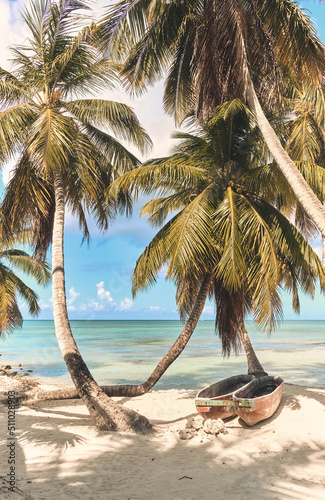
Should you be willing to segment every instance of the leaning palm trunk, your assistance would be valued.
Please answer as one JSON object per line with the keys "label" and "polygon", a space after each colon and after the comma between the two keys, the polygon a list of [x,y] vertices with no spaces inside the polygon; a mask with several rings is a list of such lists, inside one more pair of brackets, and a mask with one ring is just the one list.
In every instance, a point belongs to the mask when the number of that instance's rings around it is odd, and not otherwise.
{"label": "leaning palm trunk", "polygon": [[[173,345],[160,361],[148,379],[143,383],[139,385],[125,385],[101,386],[102,391],[111,396],[130,397],[134,397],[142,395],[148,392],[158,381],[168,368],[178,357],[183,351],[191,337],[196,327],[203,310],[210,287],[212,276],[207,274],[202,283],[198,296],[191,313],[180,335]],[[47,391],[41,391],[31,395],[19,398],[20,402],[27,402],[31,403],[36,401],[47,400],[75,399],[79,397],[79,391],[72,389],[64,389],[49,392]]]}
{"label": "leaning palm trunk", "polygon": [[312,190],[287,153],[282,146],[280,141],[266,117],[258,99],[250,74],[245,43],[243,36],[243,28],[238,10],[235,15],[238,28],[242,52],[241,57],[243,68],[243,76],[245,83],[246,96],[247,104],[255,114],[258,126],[269,150],[281,171],[286,178],[290,186],[304,209],[309,216],[315,223],[322,234],[325,238],[325,208]]}
{"label": "leaning palm trunk", "polygon": [[[324,267],[325,265],[325,236],[322,236],[322,261]],[[325,201],[323,201],[323,207],[325,207]]]}
{"label": "leaning palm trunk", "polygon": [[249,106],[254,112],[256,116],[258,126],[262,134],[266,144],[270,152],[277,163],[278,167],[284,175],[299,201],[308,215],[315,223],[322,234],[323,238],[325,237],[325,208],[312,190],[287,153],[282,146],[280,141],[266,117],[256,95],[254,87],[249,74],[248,73],[247,84],[247,102]]}
{"label": "leaning palm trunk", "polygon": [[248,367],[248,375],[254,375],[255,377],[259,377],[268,375],[264,370],[262,366],[257,357],[249,338],[247,331],[245,327],[244,322],[242,322],[240,327],[241,331],[241,340],[244,347],[247,359]]}
{"label": "leaning palm trunk", "polygon": [[78,394],[86,406],[91,416],[95,421],[98,428],[102,430],[116,430],[123,431],[132,429],[141,432],[148,432],[151,427],[149,421],[144,417],[131,410],[122,407],[113,401],[102,391],[93,378],[78,349],[71,331],[68,319],[66,304],[63,244],[65,205],[65,197],[62,177],[57,172],[54,176],[55,208],[52,249],[53,307],[55,330],[60,350]]}

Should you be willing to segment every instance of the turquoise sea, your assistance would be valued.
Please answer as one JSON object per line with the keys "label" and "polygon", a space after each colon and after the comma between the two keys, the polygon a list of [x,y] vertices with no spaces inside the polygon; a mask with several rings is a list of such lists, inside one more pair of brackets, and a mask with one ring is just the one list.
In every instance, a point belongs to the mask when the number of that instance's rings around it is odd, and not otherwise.
{"label": "turquoise sea", "polygon": [[[175,321],[71,321],[72,330],[80,350],[91,371],[98,382],[108,384],[141,383],[149,376],[156,365],[176,339],[182,328],[182,323]],[[257,354],[267,373],[281,375],[287,382],[318,387],[325,387],[325,321],[304,321],[284,322],[276,332],[270,337],[256,330],[252,322],[247,321],[246,325]],[[214,329],[214,321],[200,321],[189,343],[182,354],[164,375],[155,388],[160,389],[174,388],[195,389],[209,385],[215,381],[234,374],[246,373],[247,367],[244,353],[224,359],[221,355],[220,343]],[[22,329],[15,332],[0,342],[0,364],[8,363],[14,367],[21,363],[24,371],[31,369],[38,380],[50,384],[70,386],[71,382],[56,343],[53,321],[25,321]]]}

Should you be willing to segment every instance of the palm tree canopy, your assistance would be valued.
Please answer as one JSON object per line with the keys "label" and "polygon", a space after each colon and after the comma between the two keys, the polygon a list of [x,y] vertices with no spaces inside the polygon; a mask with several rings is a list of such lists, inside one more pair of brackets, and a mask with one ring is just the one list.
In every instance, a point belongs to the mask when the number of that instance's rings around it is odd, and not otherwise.
{"label": "palm tree canopy", "polygon": [[155,2],[148,0],[123,0],[108,9],[99,31],[104,43],[108,43],[110,52],[117,61],[124,63],[123,73],[128,87],[133,91],[139,91],[165,76],[164,107],[173,116],[178,124],[194,108],[198,118],[206,118],[212,115],[217,104],[238,97],[245,101],[246,91],[245,58],[248,62],[255,88],[266,106],[270,108],[279,98],[282,76],[294,75],[301,81],[311,80],[320,82],[325,68],[324,48],[309,17],[291,0],[208,0],[204,2],[178,0]]}
{"label": "palm tree canopy", "polygon": [[0,241],[0,337],[7,333],[8,334],[18,327],[22,326],[23,319],[19,307],[19,298],[26,302],[30,315],[37,316],[40,310],[38,303],[38,295],[14,272],[14,268],[35,279],[38,284],[44,286],[49,282],[51,274],[49,265],[45,261],[41,261],[28,255],[25,251],[13,247],[14,244],[30,242],[30,234],[23,233],[10,236],[3,231],[5,226],[1,222]]}
{"label": "palm tree canopy", "polygon": [[150,223],[162,227],[138,259],[133,275],[133,294],[154,284],[161,269],[167,264],[167,276],[177,285],[177,299],[180,312],[183,317],[188,317],[202,281],[208,272],[214,274],[209,294],[217,304],[217,326],[224,345],[224,351],[229,354],[231,347],[237,348],[239,324],[246,312],[252,312],[257,325],[263,329],[272,330],[282,315],[280,294],[282,288],[292,293],[294,311],[299,312],[299,288],[313,297],[318,280],[323,290],[325,285],[325,273],[319,258],[299,231],[281,211],[291,215],[295,205],[295,199],[284,178],[275,165],[263,164],[261,160],[258,132],[254,124],[252,115],[241,101],[236,100],[217,107],[216,115],[196,132],[175,134],[180,141],[172,156],[154,160],[116,180],[109,192],[110,197],[118,196],[119,190],[129,190],[137,196],[141,193],[149,195],[154,193],[159,196],[147,202],[142,209],[142,214],[149,216]]}
{"label": "palm tree canopy", "polygon": [[[89,237],[86,216],[87,212],[94,215],[100,228],[105,229],[109,219],[116,213],[116,204],[104,202],[102,193],[113,178],[138,164],[138,159],[116,139],[116,135],[134,144],[144,152],[151,144],[150,139],[140,124],[132,109],[124,104],[97,98],[100,91],[116,86],[118,65],[112,63],[97,50],[92,42],[95,25],[86,26],[89,6],[87,2],[79,0],[72,1],[33,0],[24,12],[23,18],[31,34],[25,46],[12,46],[12,72],[0,68],[0,158],[2,164],[9,159],[18,156],[11,180],[8,186],[3,208],[13,227],[20,227],[22,221],[34,227],[36,250],[44,256],[51,239],[54,209],[53,176],[58,171],[64,178],[67,202],[78,219],[85,238]],[[95,94],[95,98],[88,97]]]}

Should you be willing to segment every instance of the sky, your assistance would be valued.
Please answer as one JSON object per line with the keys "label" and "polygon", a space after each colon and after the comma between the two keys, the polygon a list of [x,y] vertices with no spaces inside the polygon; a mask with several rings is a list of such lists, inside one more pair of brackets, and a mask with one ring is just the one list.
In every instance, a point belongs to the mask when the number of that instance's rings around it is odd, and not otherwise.
{"label": "sky", "polygon": [[[120,215],[105,234],[101,234],[91,220],[90,224],[92,240],[90,245],[85,244],[81,245],[81,237],[76,220],[68,213],[66,218],[65,237],[65,259],[67,302],[70,319],[109,319],[114,320],[129,319],[143,320],[178,319],[174,286],[166,280],[162,270],[156,284],[145,292],[139,293],[136,298],[132,298],[130,276],[137,259],[155,234],[155,230],[149,226],[145,218],[139,218],[139,206],[136,206],[132,217],[128,219]],[[161,106],[163,86],[161,82],[147,93],[133,101],[121,90],[105,95],[106,98],[126,103],[133,107],[140,121],[149,134],[153,142],[153,147],[149,157],[167,156],[172,146],[171,134],[175,129],[173,120],[164,114]],[[28,3],[23,0],[0,0],[0,66],[10,70],[10,54],[7,48],[12,44],[24,42],[27,32],[20,19],[20,10]],[[325,319],[325,297],[318,294],[313,301],[301,294],[301,313],[298,318],[291,310],[291,299],[283,293],[284,319]],[[313,0],[307,0],[300,3],[303,8],[308,9],[322,39],[325,43],[325,5]],[[37,286],[29,279],[24,280],[39,294],[41,311],[38,319],[53,319],[51,284],[44,289]],[[8,181],[13,164],[3,165],[0,174],[0,193]],[[214,319],[214,307],[212,303],[207,302],[202,317],[207,320]],[[25,304],[21,303],[21,309],[25,319],[30,319]],[[312,244],[317,251],[321,252],[321,241],[317,240]]]}

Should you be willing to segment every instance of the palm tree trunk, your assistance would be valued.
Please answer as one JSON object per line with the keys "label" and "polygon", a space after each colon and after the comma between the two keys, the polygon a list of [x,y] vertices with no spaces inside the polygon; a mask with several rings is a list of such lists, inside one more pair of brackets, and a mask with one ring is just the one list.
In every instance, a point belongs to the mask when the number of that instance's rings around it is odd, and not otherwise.
{"label": "palm tree trunk", "polygon": [[55,329],[60,350],[78,394],[86,406],[91,416],[95,421],[98,428],[102,430],[135,430],[139,432],[148,432],[151,428],[149,421],[144,417],[131,410],[122,407],[110,399],[100,388],[93,378],[78,349],[72,334],[69,323],[66,305],[63,243],[65,208],[65,196],[62,178],[59,173],[54,173],[55,210],[53,230],[52,253],[52,271],[53,309]]}
{"label": "palm tree trunk", "polygon": [[[322,261],[324,267],[325,265],[325,236],[322,235]],[[325,207],[325,201],[323,201],[323,207]]]}
{"label": "palm tree trunk", "polygon": [[251,343],[246,329],[243,320],[241,323],[241,337],[242,343],[244,347],[247,359],[248,367],[248,375],[254,375],[255,377],[259,377],[268,375],[264,370],[258,359]]}
{"label": "palm tree trunk", "polygon": [[247,102],[249,106],[255,113],[258,126],[262,134],[266,144],[282,173],[283,173],[302,206],[311,219],[315,222],[323,237],[325,237],[325,208],[310,187],[289,156],[282,146],[280,141],[267,119],[257,98],[253,84],[249,74],[248,73],[247,84]]}
{"label": "palm tree trunk", "polygon": [[325,238],[325,208],[310,187],[289,156],[282,146],[280,141],[266,117],[259,102],[250,74],[240,14],[237,10],[235,14],[242,51],[241,58],[243,66],[243,77],[245,81],[246,95],[247,104],[256,115],[257,123],[267,146],[282,173],[286,178],[294,193],[306,212],[316,225]]}
{"label": "palm tree trunk", "polygon": [[[148,379],[143,383],[139,385],[129,385],[101,386],[101,388],[108,396],[132,397],[139,396],[148,392],[158,381],[168,368],[178,357],[183,351],[191,337],[195,329],[203,310],[210,287],[212,276],[207,274],[202,283],[198,296],[191,313],[181,333],[173,345],[160,361]],[[64,389],[53,391],[41,391],[32,395],[19,398],[20,402],[32,402],[44,400],[51,400],[74,399],[79,397],[78,391],[72,389]]]}

